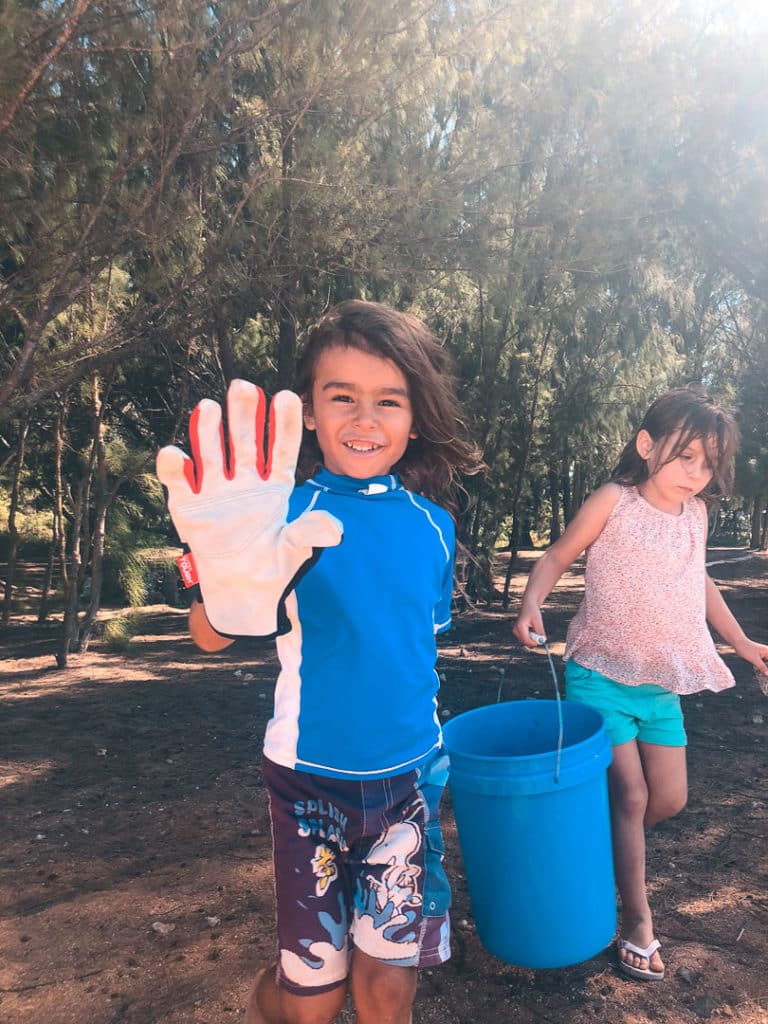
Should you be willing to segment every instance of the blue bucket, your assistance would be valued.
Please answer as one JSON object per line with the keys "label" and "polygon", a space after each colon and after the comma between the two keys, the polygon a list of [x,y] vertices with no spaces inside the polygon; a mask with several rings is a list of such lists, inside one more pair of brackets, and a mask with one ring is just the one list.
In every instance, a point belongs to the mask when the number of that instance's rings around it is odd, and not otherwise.
{"label": "blue bucket", "polygon": [[472,908],[479,937],[488,951],[507,963],[530,968],[556,968],[578,963],[598,954],[611,941],[616,929],[616,909],[606,769],[612,760],[611,746],[600,714],[586,705],[562,700],[563,743],[557,758],[559,726],[556,700],[524,700],[486,706],[457,716],[443,726],[444,743],[450,758],[450,789]]}

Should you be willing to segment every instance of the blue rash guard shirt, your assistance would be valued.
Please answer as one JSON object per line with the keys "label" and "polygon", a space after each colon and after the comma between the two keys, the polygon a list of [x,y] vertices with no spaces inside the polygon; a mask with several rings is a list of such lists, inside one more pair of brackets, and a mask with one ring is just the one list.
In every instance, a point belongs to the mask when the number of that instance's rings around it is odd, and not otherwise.
{"label": "blue rash guard shirt", "polygon": [[455,540],[453,520],[443,508],[405,489],[396,475],[359,480],[320,470],[315,477],[293,490],[289,512],[290,521],[309,508],[329,511],[344,524],[343,542],[337,547],[326,549],[286,600],[292,631],[276,640],[281,666],[276,688],[274,714],[267,727],[264,751],[269,760],[297,770],[346,779],[381,778],[406,772],[424,762],[442,741],[437,711],[436,633],[449,629]]}

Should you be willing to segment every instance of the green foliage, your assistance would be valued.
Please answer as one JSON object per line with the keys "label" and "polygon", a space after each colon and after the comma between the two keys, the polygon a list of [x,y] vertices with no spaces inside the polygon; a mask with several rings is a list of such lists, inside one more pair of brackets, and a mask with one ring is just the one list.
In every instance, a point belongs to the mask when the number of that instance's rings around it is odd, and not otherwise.
{"label": "green foliage", "polygon": [[[42,554],[47,548],[51,540],[52,515],[50,509],[37,509],[27,502],[16,514],[16,525],[19,535],[20,552],[29,556]],[[0,482],[0,550],[4,550],[8,540],[7,525],[10,506],[10,497],[8,488]]]}
{"label": "green foliage", "polygon": [[129,605],[133,607],[139,607],[147,603],[148,591],[148,567],[145,560],[141,556],[129,551],[124,556],[120,561],[118,572],[118,580],[124,595]]}
{"label": "green foliage", "polygon": [[462,530],[479,559],[532,531],[543,537],[604,479],[647,404],[666,387],[703,379],[739,410],[744,438],[738,476],[739,502],[768,495],[766,330],[768,294],[768,114],[764,84],[765,39],[689,0],[648,9],[637,0],[543,1],[534,5],[387,0],[363,8],[333,0],[307,4],[241,0],[196,9],[162,1],[146,9],[112,2],[84,8],[11,0],[0,11],[0,433],[3,487],[11,480],[17,416],[32,411],[19,524],[23,540],[49,538],[60,442],[61,500],[70,556],[78,493],[84,496],[85,565],[91,562],[99,501],[107,504],[105,597],[140,605],[155,587],[139,551],[172,543],[161,490],[151,469],[159,445],[185,439],[188,413],[201,397],[222,398],[231,376],[242,375],[272,390],[289,382],[297,344],[306,326],[342,297],[363,296],[412,310],[426,319],[454,356],[468,424],[485,451],[489,475],[469,481]]}
{"label": "green foliage", "polygon": [[114,617],[105,621],[102,630],[102,639],[104,644],[109,651],[115,653],[125,653],[130,649],[135,636],[141,631],[141,616],[136,612]]}
{"label": "green foliage", "polygon": [[[158,546],[158,536],[148,531],[147,501],[127,496],[114,504],[109,514],[107,540],[105,550],[103,593],[106,601],[116,604],[125,603],[132,607],[140,607],[152,600],[158,592],[162,593],[168,603],[175,603],[175,556],[179,551]],[[148,481],[140,478],[139,483],[145,485],[136,491],[139,496],[150,494],[159,505],[162,501],[161,489],[155,477]],[[158,522],[162,521],[158,510]]]}

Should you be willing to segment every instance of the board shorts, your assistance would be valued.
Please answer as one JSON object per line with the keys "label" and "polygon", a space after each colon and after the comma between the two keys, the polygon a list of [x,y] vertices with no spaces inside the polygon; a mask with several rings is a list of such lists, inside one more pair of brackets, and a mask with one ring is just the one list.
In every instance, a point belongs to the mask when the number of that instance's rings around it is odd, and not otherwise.
{"label": "board shorts", "polygon": [[278,946],[277,984],[299,996],[327,992],[347,981],[354,947],[385,964],[408,967],[435,966],[450,957],[450,887],[442,864],[444,849],[438,813],[439,803],[447,777],[448,757],[441,752],[417,769],[379,780],[346,780],[297,771],[264,759],[264,781],[268,793],[272,828]]}
{"label": "board shorts", "polygon": [[613,680],[597,671],[584,667],[569,658],[565,666],[566,699],[592,706],[602,715],[612,745],[617,746],[635,739],[645,743],[674,747],[686,746],[687,742],[680,699],[678,695],[654,684],[629,685]]}

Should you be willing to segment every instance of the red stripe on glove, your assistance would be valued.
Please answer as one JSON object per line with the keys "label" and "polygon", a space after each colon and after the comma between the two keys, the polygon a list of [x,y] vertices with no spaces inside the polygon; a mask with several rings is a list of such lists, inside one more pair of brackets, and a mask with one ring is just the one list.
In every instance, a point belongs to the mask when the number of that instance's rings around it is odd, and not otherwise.
{"label": "red stripe on glove", "polygon": [[185,459],[184,466],[184,474],[194,494],[200,493],[203,473],[198,432],[199,409],[197,405],[190,416],[189,425],[190,444],[192,451],[192,458]]}

